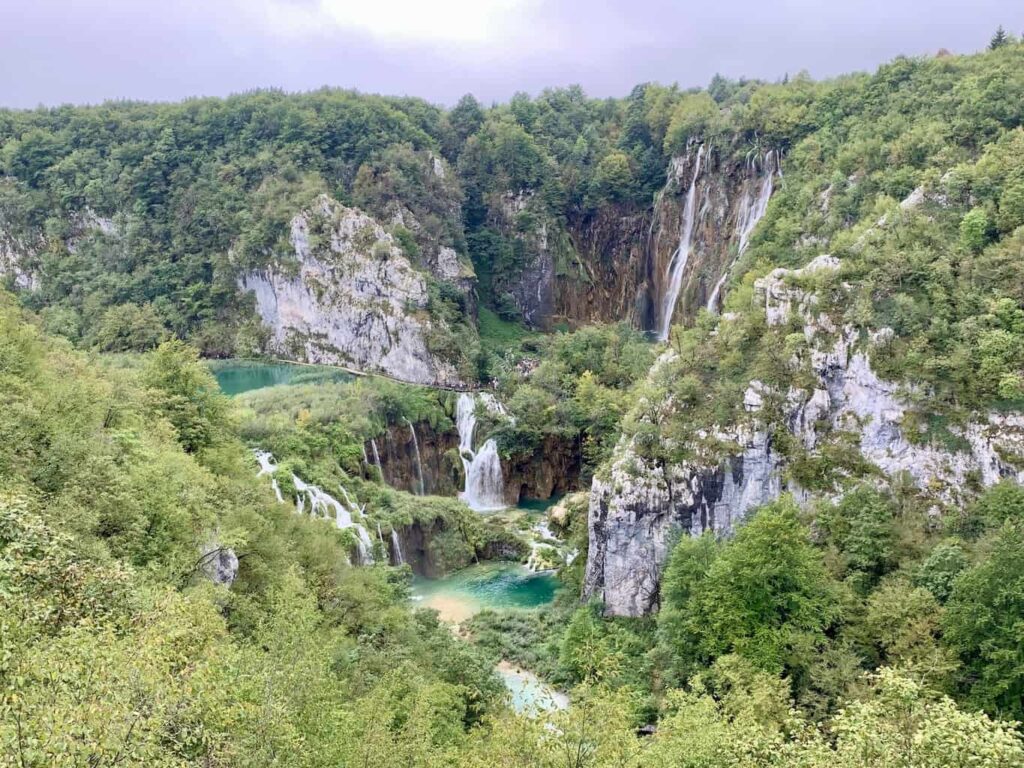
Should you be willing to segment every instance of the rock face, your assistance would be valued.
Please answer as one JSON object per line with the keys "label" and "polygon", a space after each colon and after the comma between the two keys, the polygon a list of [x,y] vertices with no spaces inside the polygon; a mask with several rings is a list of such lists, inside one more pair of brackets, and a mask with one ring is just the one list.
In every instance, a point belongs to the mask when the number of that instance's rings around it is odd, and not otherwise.
{"label": "rock face", "polygon": [[717,311],[733,263],[749,244],[754,229],[764,214],[781,172],[778,153],[774,150],[752,150],[742,162],[727,159],[714,148],[692,143],[685,154],[673,158],[669,166],[666,185],[657,198],[651,223],[648,268],[652,310],[644,327],[662,331],[667,320],[694,316],[703,306]]}
{"label": "rock face", "polygon": [[[426,422],[416,422],[413,427],[416,431],[417,443],[412,440],[412,428],[406,424],[394,424],[389,426],[384,434],[365,444],[367,460],[378,465],[383,479],[391,487],[413,493],[419,493],[419,481],[421,474],[425,493],[430,495],[457,496],[461,483],[461,467],[458,457],[459,436],[453,431],[442,432],[435,430]],[[417,447],[419,458],[419,467],[417,467]]]}
{"label": "rock face", "polygon": [[411,383],[456,386],[463,385],[454,365],[433,355],[426,344],[434,324],[426,311],[428,301],[427,276],[414,267],[391,236],[373,218],[322,195],[312,209],[298,214],[291,222],[291,243],[294,250],[294,263],[280,263],[241,275],[239,288],[255,294],[256,310],[270,333],[270,352],[311,362],[345,365],[358,370],[380,372]]}
{"label": "rock face", "polygon": [[590,322],[626,321],[641,329],[660,331],[670,318],[691,317],[703,306],[716,311],[721,303],[731,267],[750,242],[755,227],[764,214],[781,172],[778,153],[770,149],[753,149],[740,161],[712,147],[694,144],[670,162],[665,183],[652,208],[639,209],[610,204],[563,225],[536,215],[525,229],[515,226],[521,214],[530,214],[530,198],[508,194],[492,224],[517,238],[524,255],[524,267],[512,278],[495,288],[510,295],[529,326],[547,328],[555,321],[577,326]]}
{"label": "rock face", "polygon": [[742,401],[748,418],[743,425],[718,430],[713,436],[721,443],[735,445],[727,458],[666,466],[647,463],[627,440],[618,446],[610,466],[593,481],[589,505],[589,550],[583,597],[602,601],[608,615],[641,616],[657,609],[661,572],[675,536],[698,535],[707,529],[726,535],[751,511],[790,490],[799,500],[807,494],[783,480],[784,459],[772,446],[773,430],[787,429],[811,455],[829,440],[852,434],[863,458],[888,478],[907,477],[938,504],[960,504],[971,486],[990,485],[1006,477],[1024,484],[1024,414],[984,414],[950,430],[963,443],[959,450],[918,441],[905,425],[914,408],[900,385],[882,380],[870,366],[870,353],[883,345],[893,332],[883,329],[873,333],[864,345],[852,326],[838,327],[838,322],[819,309],[819,295],[806,285],[817,280],[838,282],[840,262],[830,256],[820,256],[801,270],[778,269],[754,283],[771,327],[788,323],[797,315],[810,348],[809,363],[817,384],[810,391],[794,388],[783,394],[783,423],[771,423],[761,414],[773,392],[759,381],[751,382]]}
{"label": "rock face", "polygon": [[524,499],[548,499],[553,496],[563,494],[578,487],[581,470],[581,447],[578,443],[548,437],[533,454],[516,456],[502,463],[506,503],[513,505]]}
{"label": "rock face", "polygon": [[215,543],[210,543],[203,548],[199,568],[203,575],[215,584],[230,587],[237,576],[239,564],[238,557],[232,549],[222,547]]}
{"label": "rock face", "polygon": [[496,276],[493,287],[495,295],[514,304],[521,314],[523,320],[529,327],[545,329],[549,327],[554,308],[554,298],[556,266],[560,253],[568,250],[565,234],[544,214],[539,212],[543,207],[531,194],[509,191],[501,198],[500,203],[490,213],[489,222],[492,227],[514,235],[518,243],[519,268],[514,275]]}
{"label": "rock face", "polygon": [[[41,257],[48,245],[44,235],[27,224],[10,218],[7,211],[0,209],[0,280],[7,280],[15,290],[38,291],[46,278],[42,271]],[[87,210],[69,215],[67,222],[67,230],[63,243],[69,253],[74,253],[84,240],[95,237],[117,238],[120,234],[120,229],[112,219],[99,216],[93,211]]]}
{"label": "rock face", "polygon": [[656,466],[642,460],[627,442],[618,447],[607,478],[595,477],[591,489],[588,522],[589,546],[583,597],[603,601],[607,615],[642,617],[658,607],[660,575],[672,545],[680,535],[699,535],[707,530],[729,535],[748,511],[777,497],[783,489],[779,458],[773,450],[768,432],[761,431],[741,436],[743,451],[714,467],[695,464]]}
{"label": "rock face", "polygon": [[650,212],[608,206],[569,223],[569,236],[578,260],[574,268],[558,274],[554,290],[554,320],[574,327],[595,322],[624,321],[637,328],[650,327],[653,322],[652,294],[648,266],[648,238],[650,230]]}

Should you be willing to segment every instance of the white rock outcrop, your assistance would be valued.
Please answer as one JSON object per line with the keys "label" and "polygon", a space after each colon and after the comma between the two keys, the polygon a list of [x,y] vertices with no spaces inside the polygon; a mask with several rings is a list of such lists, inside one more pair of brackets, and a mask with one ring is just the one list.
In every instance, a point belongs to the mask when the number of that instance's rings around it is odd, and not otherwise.
{"label": "white rock outcrop", "polygon": [[394,240],[375,219],[356,209],[347,207],[323,195],[312,208],[293,217],[290,237],[295,263],[284,262],[244,274],[239,281],[240,289],[255,294],[257,313],[270,331],[272,351],[287,356],[296,356],[308,362],[345,365],[358,370],[380,372],[414,384],[461,385],[455,366],[432,355],[425,342],[433,321],[427,315],[427,277],[412,265]]}

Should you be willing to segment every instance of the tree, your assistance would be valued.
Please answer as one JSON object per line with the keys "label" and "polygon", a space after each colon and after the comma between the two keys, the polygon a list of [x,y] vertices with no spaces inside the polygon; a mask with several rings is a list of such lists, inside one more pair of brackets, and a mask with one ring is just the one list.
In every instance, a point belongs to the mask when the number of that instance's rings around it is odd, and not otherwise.
{"label": "tree", "polygon": [[974,208],[963,217],[960,226],[960,242],[965,249],[972,253],[980,253],[992,239],[992,226],[986,211],[982,208]]}
{"label": "tree", "polygon": [[894,509],[891,501],[874,488],[862,487],[848,493],[834,508],[827,508],[819,517],[819,523],[841,554],[846,578],[862,593],[868,592],[895,563],[896,531],[894,525]]}
{"label": "tree", "polygon": [[988,46],[989,50],[995,50],[1004,46],[1011,42],[1011,39],[1002,26],[1003,25],[999,25],[996,31],[993,35]]}
{"label": "tree", "polygon": [[156,411],[170,422],[177,432],[179,442],[187,452],[194,453],[211,446],[226,435],[231,422],[229,404],[206,365],[200,361],[197,350],[178,340],[162,343],[148,360],[141,378],[143,384],[150,390],[152,403]]}
{"label": "tree", "polygon": [[684,150],[688,141],[692,139],[714,139],[725,127],[725,121],[716,102],[708,93],[703,92],[686,94],[677,104],[665,136],[665,152],[676,153]]}
{"label": "tree", "polygon": [[945,641],[960,656],[965,672],[960,684],[969,701],[995,716],[1017,719],[1024,717],[1024,590],[1024,523],[1007,521],[992,538],[988,556],[976,566],[962,574],[955,582],[944,619]]}
{"label": "tree", "polygon": [[141,352],[153,349],[168,335],[160,318],[150,304],[138,305],[129,303],[110,307],[104,312],[98,326],[93,331],[91,335],[93,346],[102,351],[114,352],[131,351]]}
{"label": "tree", "polygon": [[592,193],[598,201],[605,200],[615,202],[622,202],[630,199],[633,195],[635,188],[635,179],[628,155],[620,151],[613,151],[601,159],[595,171],[591,186]]}
{"label": "tree", "polygon": [[682,668],[707,665],[726,653],[736,653],[766,672],[789,675],[797,687],[807,684],[803,677],[826,642],[825,630],[839,618],[839,607],[833,587],[818,551],[811,545],[807,529],[799,522],[796,504],[790,497],[786,497],[758,510],[701,574],[709,555],[707,542],[681,544],[685,549],[666,587],[663,600],[667,612],[658,625],[668,644],[668,651],[682,661]]}

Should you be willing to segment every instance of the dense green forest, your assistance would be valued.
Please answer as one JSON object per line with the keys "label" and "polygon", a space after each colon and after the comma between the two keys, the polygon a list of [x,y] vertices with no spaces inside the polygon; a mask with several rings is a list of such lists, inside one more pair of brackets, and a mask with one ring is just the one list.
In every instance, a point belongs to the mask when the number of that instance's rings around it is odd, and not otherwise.
{"label": "dense green forest", "polygon": [[[615,619],[580,599],[593,525],[586,492],[566,495],[550,522],[576,556],[559,567],[557,599],[538,612],[483,610],[455,631],[412,600],[413,568],[388,562],[386,536],[399,528],[430,532],[423,546],[435,569],[447,573],[494,556],[527,558],[523,529],[472,511],[459,500],[394,490],[365,451],[395,428],[455,435],[458,393],[369,377],[338,381],[315,371],[294,384],[224,397],[205,359],[264,354],[268,334],[237,282],[243,270],[284,263],[291,219],[323,193],[378,217],[412,264],[429,273],[428,255],[450,247],[475,281],[469,292],[431,276],[428,315],[449,334],[430,343],[496,394],[503,411],[477,414],[479,434],[495,438],[504,463],[539,462],[553,446],[578,458],[576,491],[608,477],[617,448],[659,470],[728,453],[719,426],[786,423],[789,393],[816,388],[809,307],[829,340],[844,340],[916,407],[902,418],[914,445],[956,451],[977,414],[1012,418],[1024,409],[1024,44],[1003,36],[984,54],[895,59],[875,72],[817,82],[802,74],[774,83],[715,78],[705,90],[643,84],[621,99],[592,99],[576,86],[486,107],[467,95],[453,108],[329,89],[296,96],[267,90],[226,98],[0,112],[0,259],[9,291],[0,291],[0,766],[557,766],[1010,767],[1024,765],[1024,488],[1009,478],[986,486],[975,471],[954,496],[884,472],[858,451],[857,434],[820,423],[814,451],[781,427],[770,432],[787,481],[799,489],[758,509],[730,536],[673,536],[654,615]],[[622,319],[545,334],[515,291],[544,249],[554,254],[555,281],[588,279],[578,234],[599,217],[648,220],[673,162],[699,147],[726,168],[771,149],[783,158],[781,179],[746,251],[735,248],[721,314],[701,309],[681,318],[664,345]],[[359,562],[357,532],[278,504],[252,453],[258,447],[276,456],[275,489],[297,500],[296,478],[350,495],[371,533],[369,556]],[[569,692],[569,708],[526,716],[510,709],[494,664],[504,658]],[[829,253],[836,269],[796,274],[803,310],[771,324],[757,282]],[[226,584],[210,571],[229,550],[238,570]],[[753,416],[746,393],[755,380],[764,396]],[[457,475],[465,458],[452,446],[445,459]]]}

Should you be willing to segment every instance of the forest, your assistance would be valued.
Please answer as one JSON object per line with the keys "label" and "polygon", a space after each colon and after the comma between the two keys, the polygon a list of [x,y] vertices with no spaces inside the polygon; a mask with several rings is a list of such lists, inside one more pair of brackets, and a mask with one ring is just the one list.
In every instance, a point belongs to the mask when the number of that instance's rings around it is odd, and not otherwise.
{"label": "forest", "polygon": [[[1012,768],[1024,764],[1024,286],[1024,43],[1003,34],[984,53],[895,59],[875,71],[816,81],[802,73],[774,83],[716,77],[701,90],[642,83],[622,99],[593,99],[574,86],[486,106],[467,94],[450,110],[423,101],[328,89],[302,94],[263,90],[220,99],[0,111],[0,750],[0,766],[521,766],[578,768],[682,766]],[[323,196],[372,216],[426,285],[426,304],[407,310],[425,326],[428,352],[456,367],[465,388],[421,385],[311,366],[292,382],[227,396],[218,384],[219,367],[280,357],[241,275],[273,268],[290,275],[295,216]],[[721,305],[682,293],[667,339],[657,340],[644,312],[573,313],[634,244],[633,232],[653,232],[682,167],[692,209],[702,158],[729,184],[772,152],[780,161],[766,209],[743,244],[721,234],[724,267],[694,248],[693,279],[723,286]],[[664,548],[649,612],[625,616],[590,598],[595,544],[611,540],[612,519],[597,516],[634,493],[643,500],[623,514],[655,526],[677,512],[677,498],[657,508],[655,489],[724,485],[712,471],[750,455],[750,434],[763,435],[776,492],[725,528],[676,526],[644,547],[651,560]],[[540,553],[558,591],[540,610],[482,609],[456,627],[417,600],[422,581],[500,559],[529,562]],[[493,441],[511,511],[485,514],[462,502],[483,438]],[[872,374],[855,394],[888,398],[869,417],[846,421],[793,403],[820,390],[837,403],[856,359]],[[502,661],[529,670],[572,702],[561,710],[517,712],[495,667]],[[336,520],[317,519],[311,486],[341,495]],[[988,464],[966,462],[998,426],[1010,436]],[[543,498],[545,525],[538,545],[524,503]],[[448,248],[457,256],[457,278],[438,273],[436,258]],[[492,397],[476,404],[466,446],[461,397]],[[554,299],[533,301],[536,274],[550,275]],[[630,246],[613,253],[595,233],[612,229]],[[865,433],[889,440],[878,453],[865,449]]]}

